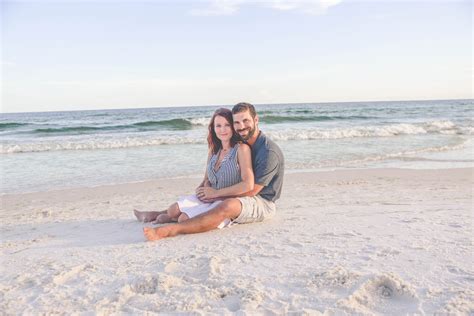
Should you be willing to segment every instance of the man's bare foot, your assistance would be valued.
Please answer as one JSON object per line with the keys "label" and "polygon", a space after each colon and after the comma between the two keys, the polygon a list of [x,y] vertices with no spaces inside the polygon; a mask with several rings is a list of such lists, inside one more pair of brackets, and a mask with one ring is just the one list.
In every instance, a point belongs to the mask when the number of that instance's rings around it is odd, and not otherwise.
{"label": "man's bare foot", "polygon": [[165,226],[163,227],[159,227],[155,228],[149,227],[145,227],[143,228],[144,234],[147,240],[150,241],[154,241],[168,237],[170,237],[174,236],[172,233],[171,226]]}
{"label": "man's bare foot", "polygon": [[176,222],[176,219],[171,218],[168,214],[160,214],[160,215],[156,217],[156,219],[151,223],[154,224],[158,224],[169,223]]}
{"label": "man's bare foot", "polygon": [[157,212],[153,211],[149,212],[144,211],[140,211],[136,209],[134,209],[134,213],[138,221],[146,223],[151,222],[157,219],[158,216],[164,212]]}

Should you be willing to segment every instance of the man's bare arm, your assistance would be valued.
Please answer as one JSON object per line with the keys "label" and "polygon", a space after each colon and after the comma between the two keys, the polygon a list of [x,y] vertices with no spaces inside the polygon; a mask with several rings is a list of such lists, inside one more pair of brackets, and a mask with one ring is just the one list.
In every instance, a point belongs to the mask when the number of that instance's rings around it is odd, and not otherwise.
{"label": "man's bare arm", "polygon": [[[264,186],[258,184],[254,184],[254,189],[250,191],[244,193],[236,196],[234,197],[243,197],[247,196],[252,197],[258,195],[260,192],[264,187]],[[231,197],[230,195],[229,197]]]}
{"label": "man's bare arm", "polygon": [[254,189],[250,191],[240,194],[236,195],[222,196],[218,198],[207,199],[203,199],[202,201],[208,203],[215,202],[213,201],[220,200],[229,198],[242,197],[248,196],[250,197],[258,195],[260,191],[265,187],[263,186],[258,184],[254,184]]}

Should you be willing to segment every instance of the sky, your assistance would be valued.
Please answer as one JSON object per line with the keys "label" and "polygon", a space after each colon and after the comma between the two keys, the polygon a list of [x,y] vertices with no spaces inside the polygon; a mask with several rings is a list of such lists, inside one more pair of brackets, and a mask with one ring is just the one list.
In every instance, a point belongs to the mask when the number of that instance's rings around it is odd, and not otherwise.
{"label": "sky", "polygon": [[206,105],[230,105],[243,101],[258,104],[369,101],[378,100],[473,99],[473,75],[472,54],[473,46],[472,1],[433,1],[277,0],[256,1],[240,0],[206,0],[78,1],[9,1],[1,0],[1,112],[52,111]]}

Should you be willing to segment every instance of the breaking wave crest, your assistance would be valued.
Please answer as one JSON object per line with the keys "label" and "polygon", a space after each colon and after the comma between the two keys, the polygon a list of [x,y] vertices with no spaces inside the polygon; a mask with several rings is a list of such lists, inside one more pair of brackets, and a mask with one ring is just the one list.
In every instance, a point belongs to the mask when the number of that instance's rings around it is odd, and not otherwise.
{"label": "breaking wave crest", "polygon": [[105,139],[95,140],[95,139],[75,141],[44,141],[35,143],[15,144],[2,144],[0,147],[0,154],[13,153],[37,152],[52,151],[75,150],[115,149],[124,148],[165,145],[178,144],[195,144],[204,143],[204,140],[182,137],[174,137],[172,138],[166,137],[146,138],[132,137],[128,137],[123,139]]}
{"label": "breaking wave crest", "polygon": [[434,133],[443,134],[449,134],[472,135],[473,127],[460,128],[450,121],[434,121],[425,123],[411,124],[396,124],[381,126],[362,126],[347,128],[321,129],[310,129],[300,130],[296,129],[279,131],[274,131],[266,133],[274,140],[305,140],[328,139],[354,138],[365,137],[390,137],[402,135],[410,135]]}
{"label": "breaking wave crest", "polygon": [[260,117],[260,121],[268,124],[272,124],[290,122],[310,122],[344,120],[363,120],[372,119],[375,117],[363,116],[325,116],[321,115],[313,116],[303,116],[305,115],[297,116],[292,116],[270,115],[265,115]]}

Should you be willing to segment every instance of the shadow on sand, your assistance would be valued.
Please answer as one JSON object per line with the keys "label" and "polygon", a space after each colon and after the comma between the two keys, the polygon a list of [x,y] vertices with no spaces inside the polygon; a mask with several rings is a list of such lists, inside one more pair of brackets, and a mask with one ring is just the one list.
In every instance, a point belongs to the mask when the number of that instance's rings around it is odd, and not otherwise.
{"label": "shadow on sand", "polygon": [[[5,227],[1,228],[2,243],[11,245],[15,244],[18,246],[22,245],[25,250],[31,248],[46,248],[55,249],[68,247],[85,247],[121,245],[142,243],[146,241],[143,234],[143,227],[151,225],[141,223],[133,219],[109,219],[105,220],[94,220],[72,221],[57,222],[40,224],[20,224],[15,226]],[[8,253],[15,253],[22,250],[15,247],[18,249],[6,252]]]}

